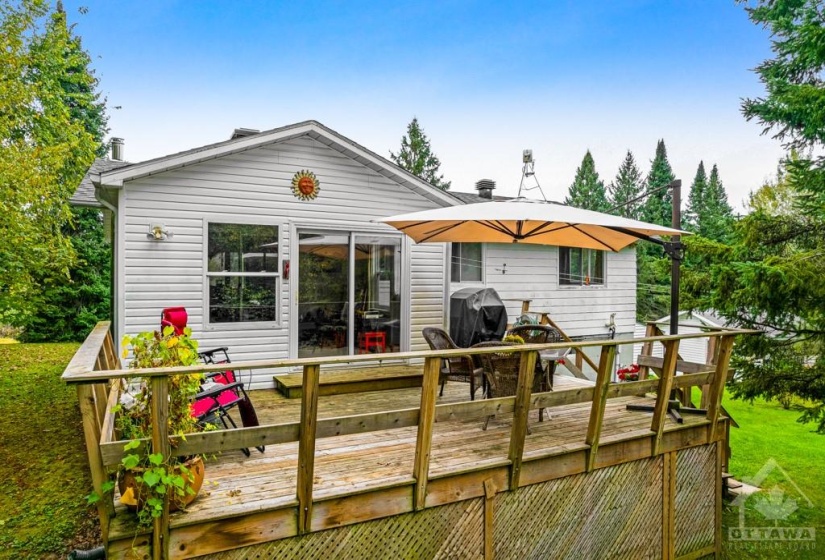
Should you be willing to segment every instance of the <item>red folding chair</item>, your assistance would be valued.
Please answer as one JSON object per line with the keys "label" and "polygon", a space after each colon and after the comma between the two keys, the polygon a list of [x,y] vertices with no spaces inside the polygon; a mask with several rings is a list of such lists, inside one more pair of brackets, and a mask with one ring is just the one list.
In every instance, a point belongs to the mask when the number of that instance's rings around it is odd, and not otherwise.
{"label": "red folding chair", "polygon": [[[205,374],[205,381],[202,385],[202,391],[195,396],[191,408],[192,416],[202,423],[221,423],[226,429],[238,427],[229,413],[231,409],[237,407],[244,427],[258,426],[259,422],[254,408],[242,382],[237,379],[234,370],[228,369],[224,371]],[[161,329],[172,326],[178,335],[183,334],[188,320],[187,310],[181,306],[163,309],[161,319]],[[227,346],[198,352],[199,356],[205,364],[230,364]],[[262,454],[265,450],[265,446],[255,446]],[[244,455],[250,456],[249,449],[243,448]]]}

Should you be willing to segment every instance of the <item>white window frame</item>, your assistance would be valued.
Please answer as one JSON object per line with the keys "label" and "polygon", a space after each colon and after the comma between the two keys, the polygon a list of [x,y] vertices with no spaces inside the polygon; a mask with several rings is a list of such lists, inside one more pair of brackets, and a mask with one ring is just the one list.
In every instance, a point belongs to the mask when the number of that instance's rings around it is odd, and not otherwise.
{"label": "white window frame", "polygon": [[[486,279],[486,275],[487,243],[481,242],[450,242],[449,245],[448,273],[451,285],[454,284],[458,285],[473,286],[485,285]],[[465,281],[461,280],[456,281],[453,277],[452,273],[453,255],[453,246],[457,243],[461,243],[465,244],[470,243],[479,243],[481,246],[481,262],[480,266],[481,272],[481,276],[480,280]]]}
{"label": "white window frame", "polygon": [[[603,289],[607,287],[608,281],[608,251],[593,249],[570,247],[563,247],[558,247],[557,262],[557,285],[562,289]],[[603,276],[602,283],[596,284],[585,284],[583,280],[580,284],[576,284],[562,283],[562,271],[561,264],[562,262],[561,253],[563,249],[581,249],[584,257],[584,251],[598,251],[602,253],[603,267]],[[586,260],[589,264],[589,259]]]}
{"label": "white window frame", "polygon": [[[274,327],[280,327],[282,323],[282,262],[284,258],[284,222],[257,217],[243,217],[227,215],[216,215],[203,219],[203,272],[204,276],[203,287],[203,320],[204,330],[210,331],[225,330],[249,330]],[[278,247],[277,272],[246,272],[242,273],[234,272],[209,272],[208,265],[209,224],[217,224],[278,226]],[[276,297],[276,321],[268,321],[212,322],[210,314],[210,280],[213,277],[276,277],[275,287]]]}

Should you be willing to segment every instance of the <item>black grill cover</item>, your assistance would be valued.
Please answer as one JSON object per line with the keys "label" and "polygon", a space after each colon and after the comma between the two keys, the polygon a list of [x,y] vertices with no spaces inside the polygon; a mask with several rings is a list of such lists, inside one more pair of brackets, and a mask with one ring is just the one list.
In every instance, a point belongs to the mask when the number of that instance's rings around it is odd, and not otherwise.
{"label": "black grill cover", "polygon": [[506,331],[507,315],[505,307],[496,291],[491,288],[464,288],[452,294],[450,301],[450,336],[459,347],[469,347],[476,343],[502,339]]}

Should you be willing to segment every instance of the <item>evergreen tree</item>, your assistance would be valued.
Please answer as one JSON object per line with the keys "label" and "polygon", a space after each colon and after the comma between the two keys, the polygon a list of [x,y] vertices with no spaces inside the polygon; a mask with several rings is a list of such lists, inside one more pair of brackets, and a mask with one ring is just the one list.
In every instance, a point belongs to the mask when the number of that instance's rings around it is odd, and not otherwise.
{"label": "evergreen tree", "polygon": [[734,220],[733,211],[727,200],[727,195],[719,175],[717,165],[713,165],[704,198],[704,213],[698,224],[698,233],[703,236],[716,241],[724,242],[731,236]]}
{"label": "evergreen tree", "polygon": [[672,194],[670,189],[662,188],[672,182],[675,177],[667,157],[666,147],[663,138],[657,142],[656,152],[646,182],[646,192],[651,193],[645,198],[642,208],[643,221],[665,226],[670,226],[672,222]]}
{"label": "evergreen tree", "polygon": [[75,42],[62,12],[52,13],[44,0],[1,0],[0,5],[0,143],[4,148],[0,151],[0,234],[7,241],[0,246],[0,323],[21,325],[35,308],[35,301],[45,282],[67,276],[74,259],[72,244],[63,231],[72,216],[68,201],[92,162],[98,145],[83,123],[73,118],[73,112],[89,100],[66,91],[64,85],[95,87],[96,82],[77,57],[79,44]]}
{"label": "evergreen tree", "polygon": [[45,284],[42,293],[36,299],[38,307],[24,325],[23,341],[31,342],[81,341],[86,337],[98,321],[110,318],[111,314],[110,288],[111,284],[111,247],[104,237],[102,213],[97,208],[73,208],[73,223],[64,226],[64,234],[70,238],[77,257],[76,264],[71,268],[69,279],[61,278]]}
{"label": "evergreen tree", "polygon": [[705,212],[706,196],[708,180],[703,161],[700,161],[696,174],[690,188],[686,210],[683,216],[682,224],[684,229],[695,233],[699,231],[699,225]]}
{"label": "evergreen tree", "polygon": [[599,178],[592,155],[588,149],[576,173],[574,180],[570,187],[568,195],[563,203],[579,208],[603,212],[610,208],[604,183]]}
{"label": "evergreen tree", "polygon": [[417,118],[413,118],[407,129],[407,134],[402,137],[401,148],[397,154],[392,152],[390,154],[391,159],[398,165],[436,187],[446,191],[450,188],[451,182],[445,181],[443,174],[439,174],[440,166],[440,161],[432,151],[427,137],[418,123]]}
{"label": "evergreen tree", "polygon": [[[23,338],[27,341],[46,341],[83,340],[98,321],[110,318],[111,296],[111,247],[104,237],[101,211],[93,208],[76,208],[72,210],[71,220],[62,227],[62,234],[69,239],[77,258],[69,268],[68,275],[51,278],[35,274],[35,279],[42,287],[42,292],[33,296],[33,311],[23,322],[24,331]],[[82,125],[86,132],[92,136],[97,146],[97,155],[103,155],[107,147],[103,141],[108,119],[105,110],[105,104],[95,90],[98,84],[90,68],[91,58],[82,48],[80,37],[73,36],[59,1],[56,12],[52,15],[46,27],[48,32],[67,35],[67,48],[62,54],[67,70],[58,77],[64,104],[68,107],[72,122]]]}
{"label": "evergreen tree", "polygon": [[640,219],[642,200],[628,202],[639,197],[643,191],[643,177],[637,166],[632,152],[628,150],[626,156],[621,165],[614,181],[609,185],[610,207],[615,209],[612,213],[631,219]]}
{"label": "evergreen tree", "polygon": [[714,253],[705,268],[709,276],[704,291],[696,290],[704,308],[713,308],[739,326],[767,329],[768,335],[739,337],[731,364],[738,372],[731,388],[735,397],[787,399],[789,394],[799,398],[795,404],[804,411],[801,421],[818,421],[818,429],[825,433],[825,315],[822,311],[825,298],[825,161],[817,155],[825,146],[825,119],[821,116],[825,101],[825,86],[821,78],[825,65],[825,51],[822,47],[825,18],[820,0],[757,0],[746,8],[752,21],[770,32],[774,57],[762,63],[756,70],[768,93],[761,98],[745,100],[742,107],[745,118],[756,120],[788,147],[808,156],[786,159],[786,172],[776,181],[783,186],[775,192],[759,192],[751,198],[752,212],[735,225],[731,243]]}

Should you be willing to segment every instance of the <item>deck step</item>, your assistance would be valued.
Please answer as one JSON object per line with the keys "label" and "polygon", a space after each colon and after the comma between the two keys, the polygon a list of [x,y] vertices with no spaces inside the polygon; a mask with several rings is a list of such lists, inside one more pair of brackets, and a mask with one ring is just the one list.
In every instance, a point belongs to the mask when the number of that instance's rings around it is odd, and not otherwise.
{"label": "deck step", "polygon": [[[412,370],[408,367],[390,368],[362,369],[348,371],[344,370],[321,372],[319,383],[319,395],[323,396],[374,391],[421,387],[423,378],[423,371],[417,370]],[[302,394],[302,387],[303,373],[277,375],[273,376],[276,389],[287,398],[300,398]]]}

